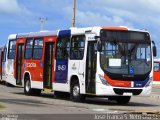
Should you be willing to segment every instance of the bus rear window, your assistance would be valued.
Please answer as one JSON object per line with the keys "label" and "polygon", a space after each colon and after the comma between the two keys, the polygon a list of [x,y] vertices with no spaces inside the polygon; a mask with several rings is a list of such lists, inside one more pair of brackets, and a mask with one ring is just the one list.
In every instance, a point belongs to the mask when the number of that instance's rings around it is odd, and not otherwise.
{"label": "bus rear window", "polygon": [[16,48],[16,40],[14,39],[15,40],[11,40],[9,41],[8,54],[8,59],[14,59]]}

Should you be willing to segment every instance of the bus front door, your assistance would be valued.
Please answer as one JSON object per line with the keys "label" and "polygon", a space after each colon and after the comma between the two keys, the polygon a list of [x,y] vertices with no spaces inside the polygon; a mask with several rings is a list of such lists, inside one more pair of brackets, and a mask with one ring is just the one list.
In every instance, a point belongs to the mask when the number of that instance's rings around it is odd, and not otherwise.
{"label": "bus front door", "polygon": [[53,62],[54,48],[54,43],[53,42],[49,42],[45,44],[45,48],[44,59],[44,74],[43,72],[44,76],[43,74],[44,78],[43,77],[44,81],[43,79],[43,85],[44,89],[52,89],[52,79],[53,75],[52,74]]}
{"label": "bus front door", "polygon": [[22,61],[24,49],[24,44],[18,44],[17,57],[16,63],[17,61],[16,68],[16,85],[17,85],[21,86],[22,84]]}
{"label": "bus front door", "polygon": [[95,75],[96,76],[97,56],[97,52],[96,48],[97,50],[96,46],[97,42],[89,41],[88,44],[87,54],[86,69],[86,93],[93,93],[94,95],[95,91],[95,77],[96,79]]}

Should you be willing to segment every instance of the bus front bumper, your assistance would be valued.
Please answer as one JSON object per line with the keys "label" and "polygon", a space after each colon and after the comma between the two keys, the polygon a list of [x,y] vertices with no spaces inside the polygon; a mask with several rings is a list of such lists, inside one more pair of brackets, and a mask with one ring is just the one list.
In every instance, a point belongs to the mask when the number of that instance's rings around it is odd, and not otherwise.
{"label": "bus front bumper", "polygon": [[100,83],[96,83],[96,95],[99,96],[150,96],[152,88],[151,86],[138,88],[128,87],[118,87],[108,86]]}

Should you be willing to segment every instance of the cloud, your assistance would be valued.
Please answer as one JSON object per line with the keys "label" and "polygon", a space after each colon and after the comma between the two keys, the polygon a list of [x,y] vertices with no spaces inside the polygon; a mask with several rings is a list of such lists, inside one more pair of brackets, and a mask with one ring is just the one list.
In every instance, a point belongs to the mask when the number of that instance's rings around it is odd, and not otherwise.
{"label": "cloud", "polygon": [[159,13],[160,15],[159,3],[160,5],[160,0],[152,1],[154,0],[118,0],[114,0],[110,1],[104,0],[99,1],[95,0],[89,1],[91,0],[87,0],[80,3],[79,1],[78,6],[77,4],[79,10],[85,12],[85,11],[89,11],[95,13],[100,13],[106,16],[117,16],[121,18],[126,21],[133,22],[131,23],[135,22],[140,24],[144,24],[146,27],[150,22],[154,23],[153,22],[159,25],[160,23],[157,19],[157,17],[160,18]]}
{"label": "cloud", "polygon": [[28,9],[23,6],[19,4],[17,0],[0,0],[0,13],[4,13],[7,14],[5,13],[10,14],[20,14],[18,15],[23,14],[24,15],[25,14],[29,15],[32,13],[28,10],[26,10]]}
{"label": "cloud", "polygon": [[[160,11],[159,7],[160,3],[160,0],[111,0],[113,1],[105,0],[86,0],[84,1],[77,1],[77,9],[76,24],[78,27],[85,26],[93,26],[98,25],[102,26],[106,25],[111,26],[126,26],[131,28],[148,29],[151,34],[152,38],[156,43],[158,49],[160,49],[160,33],[159,27],[160,25]],[[72,16],[72,5],[67,7],[66,8],[66,9],[68,16]],[[160,54],[159,52],[159,56],[160,58]]]}
{"label": "cloud", "polygon": [[77,14],[77,23],[81,25],[82,26],[128,26],[133,27],[133,25],[127,21],[126,21],[122,18],[118,16],[114,15],[115,16],[104,15],[106,14],[101,14],[97,12],[93,12],[87,11],[88,12],[80,11],[78,9]]}

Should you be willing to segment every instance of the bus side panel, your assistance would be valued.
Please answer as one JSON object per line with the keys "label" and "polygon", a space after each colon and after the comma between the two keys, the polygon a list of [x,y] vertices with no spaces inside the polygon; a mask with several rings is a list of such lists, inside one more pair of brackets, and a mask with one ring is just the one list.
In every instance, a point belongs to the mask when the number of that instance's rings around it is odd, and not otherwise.
{"label": "bus side panel", "polygon": [[24,71],[30,71],[31,77],[30,75],[31,79],[31,80],[41,82],[43,81],[43,73],[42,75],[43,71],[42,69],[43,67],[41,64],[42,60],[25,60],[24,65],[25,66]]}
{"label": "bus side panel", "polygon": [[55,82],[60,83],[66,83],[67,82],[68,70],[68,60],[56,60],[56,65],[55,78]]}

